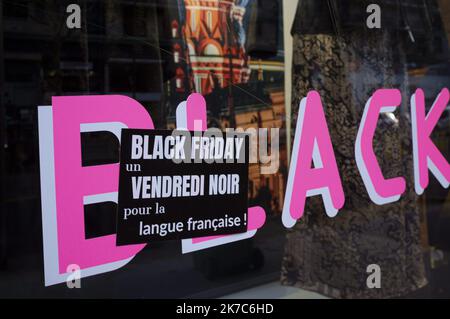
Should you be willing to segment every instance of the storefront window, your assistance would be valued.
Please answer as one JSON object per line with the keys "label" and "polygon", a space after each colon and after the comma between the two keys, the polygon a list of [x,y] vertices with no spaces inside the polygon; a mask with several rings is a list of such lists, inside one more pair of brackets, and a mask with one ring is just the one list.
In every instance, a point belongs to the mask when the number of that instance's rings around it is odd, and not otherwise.
{"label": "storefront window", "polygon": [[[432,107],[439,95],[444,100],[450,86],[450,5],[444,0],[416,1],[372,1],[378,5],[369,10],[366,1],[301,0],[295,1],[256,0],[40,1],[0,1],[0,158],[1,162],[0,257],[0,297],[160,298],[219,297],[272,282],[334,298],[450,297],[450,196],[448,192],[448,164],[450,149],[450,109],[448,103],[430,132],[437,163],[428,165],[429,184],[421,191],[417,180],[417,160],[412,102],[423,92],[426,113],[432,112]],[[253,237],[182,254],[182,242],[177,240],[149,243],[125,265],[116,270],[82,278],[83,289],[68,289],[65,283],[46,285],[46,265],[49,257],[44,248],[42,181],[42,128],[37,107],[53,105],[52,97],[123,95],[140,103],[151,117],[155,130],[174,130],[180,123],[176,108],[194,93],[202,94],[207,106],[207,126],[221,129],[237,128],[258,132],[257,137],[266,141],[266,148],[257,149],[267,160],[250,163],[248,171],[248,206],[263,208],[266,220]],[[337,215],[331,219],[319,191],[308,193],[303,215],[287,228],[285,214],[293,164],[298,156],[298,122],[305,117],[302,102],[312,90],[319,94],[345,201]],[[373,185],[364,178],[364,169],[356,146],[371,97],[379,89],[397,90],[399,103],[395,108],[382,111],[374,125],[373,153],[384,181],[401,177],[405,186],[397,200],[370,190]],[[80,132],[81,167],[119,164],[120,143],[116,135],[106,132]],[[116,235],[117,204],[107,201],[102,203],[90,202],[84,205],[84,231],[86,240]],[[382,288],[367,288],[370,265],[379,266],[383,274]],[[320,155],[312,159],[308,169],[325,165]],[[80,16],[66,8],[73,3],[78,3]],[[79,20],[79,26],[69,27],[68,18]],[[276,157],[277,168],[269,168]],[[280,150],[275,154],[270,153],[275,146]]]}
{"label": "storefront window", "polygon": [[[68,29],[65,25],[67,14],[63,3],[42,2],[37,6],[31,1],[5,1],[2,19],[2,39],[4,47],[1,54],[4,67],[2,89],[2,124],[5,128],[2,181],[6,187],[2,195],[1,232],[1,296],[59,297],[66,288],[44,286],[39,174],[39,162],[37,105],[51,105],[51,97],[57,95],[118,94],[127,95],[145,106],[151,115],[156,127],[162,129],[174,127],[176,106],[192,92],[202,93],[215,105],[209,120],[222,129],[230,122],[228,108],[234,108],[234,121],[244,126],[265,127],[277,121],[277,127],[284,126],[284,111],[273,113],[275,109],[284,110],[283,100],[271,98],[277,94],[283,95],[283,85],[257,81],[245,83],[241,72],[251,73],[249,67],[241,62],[248,60],[243,43],[238,43],[235,31],[226,27],[232,5],[226,1],[215,3],[208,12],[199,10],[189,1],[86,1],[81,4],[83,15],[81,29]],[[264,202],[272,219],[264,234],[252,239],[197,253],[182,255],[179,242],[156,243],[139,257],[135,274],[118,274],[111,286],[97,283],[98,278],[92,278],[93,290],[84,296],[95,296],[95,290],[100,289],[102,295],[113,297],[185,297],[191,295],[218,295],[235,291],[225,287],[232,285],[246,287],[251,282],[258,283],[277,278],[284,240],[282,226],[276,220],[279,215],[282,189],[266,191],[266,179],[255,165],[252,169],[254,188],[250,200]],[[118,144],[114,136],[101,133],[82,133],[83,167],[118,162]],[[115,205],[85,205],[86,239],[115,233]],[[283,58],[281,54],[267,60],[267,72],[283,77]],[[37,289],[36,293],[22,289],[12,283],[20,279]],[[47,13],[53,19],[49,21],[36,19],[32,15],[39,11]],[[285,183],[282,173],[270,176],[278,186]],[[140,285],[144,281],[158,290],[148,289]],[[256,122],[251,120],[263,114],[265,118]],[[275,71],[271,70],[272,63],[281,67]],[[187,40],[194,47],[190,52],[187,48]],[[227,48],[232,48],[232,56],[228,56]],[[198,29],[202,29],[202,34],[192,34]],[[130,286],[135,286],[134,292],[128,291]],[[234,61],[232,67],[228,63],[230,58]],[[227,87],[233,82],[232,92]],[[107,275],[101,281],[109,280]],[[285,155],[283,165],[287,165]]]}

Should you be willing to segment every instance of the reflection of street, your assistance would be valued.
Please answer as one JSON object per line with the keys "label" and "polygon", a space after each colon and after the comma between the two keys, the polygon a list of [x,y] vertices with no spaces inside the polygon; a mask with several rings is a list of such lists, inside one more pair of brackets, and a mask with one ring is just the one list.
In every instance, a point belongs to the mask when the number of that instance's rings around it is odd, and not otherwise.
{"label": "reflection of street", "polygon": [[[448,252],[450,251],[450,193],[440,185],[430,171],[430,183],[423,196],[425,201],[426,237],[428,243],[425,249],[426,253],[426,263],[428,270],[429,285],[415,293],[410,297],[439,298],[450,298],[450,257]],[[447,61],[442,63],[426,65],[419,67],[411,67],[409,72],[410,78],[410,89],[412,93],[418,88],[423,89],[425,93],[427,113],[429,111],[440,91],[445,87],[450,87],[450,65]],[[433,141],[445,158],[449,159],[450,151],[450,109],[447,107],[435,128],[432,134]],[[439,261],[434,260],[437,256],[442,256]],[[437,250],[443,252],[438,254],[432,253]]]}
{"label": "reflection of street", "polygon": [[[231,267],[211,280],[207,279],[194,265],[195,253],[182,255],[180,241],[161,242],[147,245],[131,262],[119,270],[92,277],[83,278],[81,282],[81,289],[68,289],[65,284],[44,288],[43,265],[39,232],[33,235],[34,239],[33,254],[17,256],[12,253],[6,272],[0,269],[0,297],[32,297],[38,295],[42,297],[64,298],[73,297],[93,298],[100,296],[107,298],[178,298],[191,296],[198,297],[217,297],[259,284],[272,281],[278,279],[284,241],[285,231],[277,218],[268,219],[264,227],[258,231],[253,240],[253,247],[258,248],[264,256],[265,261],[260,270],[252,270],[250,266],[245,269],[241,259],[235,258],[235,248],[248,246],[248,241],[243,241],[233,246],[229,246],[227,259]],[[208,250],[204,250],[202,254],[208,254]],[[24,284],[17,286],[17,281]]]}
{"label": "reflection of street", "polygon": [[224,296],[223,299],[327,299],[329,298],[317,293],[294,287],[286,286],[282,286],[279,281],[275,281],[270,283],[251,288],[250,289]]}
{"label": "reflection of street", "polygon": [[[278,279],[283,248],[285,231],[277,219],[268,220],[264,227],[259,230],[254,239],[253,246],[262,252],[265,262],[260,270],[253,270],[242,262],[247,257],[244,252],[249,246],[249,240],[225,245],[221,248],[223,263],[227,259],[228,266],[210,280],[196,266],[195,259],[200,256],[205,257],[214,254],[206,250],[180,256],[180,245],[176,242],[158,244],[152,249],[151,243],[133,262],[133,268],[126,272],[120,271],[126,277],[131,275],[142,276],[141,282],[147,282],[149,289],[143,289],[139,292],[136,292],[137,296],[158,298],[171,297],[216,297],[242,289],[263,282]],[[160,288],[152,291],[151,286]],[[250,255],[252,250],[247,250]]]}

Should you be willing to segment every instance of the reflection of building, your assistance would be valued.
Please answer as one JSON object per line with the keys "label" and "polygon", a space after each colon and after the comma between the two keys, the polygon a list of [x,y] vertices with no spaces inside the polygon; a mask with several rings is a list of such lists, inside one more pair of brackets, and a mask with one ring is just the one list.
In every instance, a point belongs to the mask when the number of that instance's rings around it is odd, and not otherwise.
{"label": "reflection of building", "polygon": [[[175,34],[183,33],[187,51],[185,55],[189,66],[191,78],[189,82],[192,89],[205,95],[211,93],[213,89],[218,87],[222,88],[231,83],[235,84],[248,82],[249,70],[243,42],[246,37],[242,37],[243,29],[243,19],[248,1],[224,0],[184,0],[185,13],[182,21],[173,20],[172,25]],[[174,55],[183,54],[180,46],[174,45],[173,49]],[[183,82],[184,78],[178,78],[177,83]]]}
{"label": "reflection of building", "polygon": [[438,2],[442,18],[442,20],[447,36],[447,38],[450,44],[450,5],[449,1],[445,0],[439,0]]}
{"label": "reflection of building", "polygon": [[[1,18],[4,41],[4,50],[1,57],[5,63],[4,76],[0,77],[0,87],[3,94],[7,121],[8,150],[6,155],[15,159],[7,162],[17,170],[32,162],[34,148],[29,145],[35,145],[36,105],[51,105],[51,97],[57,95],[108,94],[121,94],[129,96],[137,100],[149,110],[156,125],[164,124],[164,110],[161,106],[163,99],[162,83],[166,72],[169,68],[160,61],[169,60],[162,56],[160,47],[164,47],[170,39],[170,19],[166,19],[169,4],[166,0],[160,7],[150,0],[133,3],[119,0],[104,1],[88,0],[80,2],[84,16],[81,30],[71,30],[65,27],[66,19],[65,7],[69,1],[40,1],[23,0],[2,2],[3,13]],[[170,8],[176,16],[177,6]],[[60,14],[48,14],[56,11]]]}
{"label": "reflection of building", "polygon": [[[261,164],[251,164],[249,174],[249,199],[253,204],[262,205],[270,212],[275,213],[280,212],[284,194],[285,172],[287,161],[284,126],[285,128],[284,90],[280,86],[284,81],[284,67],[282,55],[264,61],[259,59],[252,61],[245,51],[246,31],[252,0],[179,0],[180,10],[180,18],[172,20],[172,51],[176,65],[176,77],[169,85],[171,115],[168,119],[168,128],[175,128],[174,111],[178,103],[186,99],[189,94],[194,91],[204,95],[208,106],[208,126],[224,129],[228,127],[251,128],[280,128],[280,169],[278,174],[265,175],[261,174]],[[279,48],[282,53],[282,43]]]}
{"label": "reflection of building", "polygon": [[[170,41],[170,20],[165,16],[172,1],[157,6],[152,0],[134,2],[118,0],[104,1],[88,0],[82,1],[82,11],[86,13],[86,26],[83,21],[81,30],[70,30],[65,27],[66,14],[64,9],[68,1],[44,1],[39,2],[22,0],[3,3],[5,50],[5,91],[15,108],[31,108],[36,106],[36,101],[49,103],[49,97],[53,95],[118,93],[133,97],[154,112],[160,109],[162,98],[162,83],[167,67],[160,62],[166,59],[159,48],[169,45],[163,41]],[[57,14],[45,16],[45,12],[61,12]],[[177,6],[173,5],[171,9],[175,16]],[[156,121],[162,115],[153,113]]]}
{"label": "reflection of building", "polygon": [[283,205],[286,177],[285,172],[287,160],[287,156],[285,140],[285,122],[284,124],[285,117],[284,92],[276,90],[270,93],[271,107],[242,108],[236,109],[236,119],[237,127],[245,129],[252,128],[280,128],[279,160],[280,166],[276,174],[264,175],[261,174],[261,163],[251,164],[249,168],[249,199],[258,202],[264,201],[264,189],[270,190],[270,198],[268,198],[271,213],[280,213]]}
{"label": "reflection of building", "polygon": [[[248,195],[251,204],[253,202],[262,205],[267,201],[265,208],[269,208],[268,212],[275,214],[280,213],[282,208],[286,178],[287,152],[286,146],[285,127],[286,127],[285,118],[284,92],[282,88],[267,89],[266,99],[261,103],[252,99],[247,99],[242,95],[236,98],[236,102],[241,106],[236,107],[235,118],[236,116],[236,127],[241,128],[245,131],[250,128],[279,128],[280,137],[279,142],[279,161],[280,165],[277,173],[265,175],[261,174],[261,168],[262,164],[258,163],[250,164],[249,171],[249,190]],[[226,115],[226,109],[222,109],[220,117],[222,127],[229,127],[228,118]],[[168,129],[176,129],[175,119],[171,118],[168,123]],[[209,113],[214,105],[208,104]],[[207,95],[206,100],[208,101],[209,97]]]}

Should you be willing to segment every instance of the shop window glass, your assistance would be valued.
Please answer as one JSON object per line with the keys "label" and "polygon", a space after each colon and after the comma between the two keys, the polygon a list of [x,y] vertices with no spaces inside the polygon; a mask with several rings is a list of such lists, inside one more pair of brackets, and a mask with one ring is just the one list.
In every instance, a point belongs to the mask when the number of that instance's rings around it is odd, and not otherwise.
{"label": "shop window glass", "polygon": [[[331,297],[450,297],[450,258],[450,194],[432,174],[423,196],[418,196],[414,189],[410,102],[412,94],[420,87],[425,93],[426,113],[430,111],[436,97],[443,88],[450,88],[450,6],[446,0],[382,1],[385,23],[381,30],[369,30],[365,24],[367,13],[362,1],[345,0],[300,0],[298,6],[283,7],[284,0],[228,0],[106,1],[85,1],[82,30],[66,30],[64,3],[57,1],[3,1],[0,55],[0,134],[1,149],[0,270],[0,297],[71,297],[64,283],[49,288],[44,285],[40,142],[38,107],[53,105],[52,97],[76,95],[124,95],[137,101],[151,115],[155,129],[174,129],[177,124],[177,106],[193,93],[201,93],[207,102],[207,126],[222,129],[238,127],[244,129],[279,128],[279,169],[273,174],[262,174],[263,163],[249,164],[248,205],[264,208],[267,222],[251,238],[182,255],[180,241],[165,241],[149,244],[121,270],[84,278],[86,284],[76,297],[147,298],[217,297],[271,281],[315,291]],[[303,220],[288,231],[281,221],[300,103],[310,90],[319,91],[347,201],[336,219],[327,218],[321,196],[308,198]],[[354,143],[368,98],[379,88],[400,89],[403,103],[395,111],[383,114],[378,119],[374,145],[376,157],[386,178],[405,177],[408,187],[399,202],[384,206],[376,205],[370,200],[355,159]],[[120,142],[112,133],[80,133],[81,163],[84,167],[119,163]],[[91,239],[115,234],[117,205],[111,199],[104,204],[88,203],[83,207],[84,238]],[[431,136],[432,141],[448,162],[450,153],[450,109],[447,105]],[[366,291],[366,263],[369,259],[382,263],[387,290]],[[286,9],[295,17],[292,25],[286,27],[283,19]],[[268,156],[274,143],[268,141]]]}

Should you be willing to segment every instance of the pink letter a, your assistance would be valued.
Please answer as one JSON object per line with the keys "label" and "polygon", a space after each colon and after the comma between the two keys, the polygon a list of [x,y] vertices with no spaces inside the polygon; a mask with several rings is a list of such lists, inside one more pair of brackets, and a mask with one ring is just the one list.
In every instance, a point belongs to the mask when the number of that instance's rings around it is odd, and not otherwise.
{"label": "pink letter a", "polygon": [[[317,195],[322,195],[326,212],[329,217],[333,217],[337,215],[339,209],[343,207],[345,198],[337,165],[319,93],[315,91],[311,91],[301,102],[300,104],[293,150],[283,211],[282,220],[284,225],[289,228],[294,226],[297,219],[301,218],[304,212],[306,197]],[[315,168],[311,168],[311,161],[313,161]]]}

